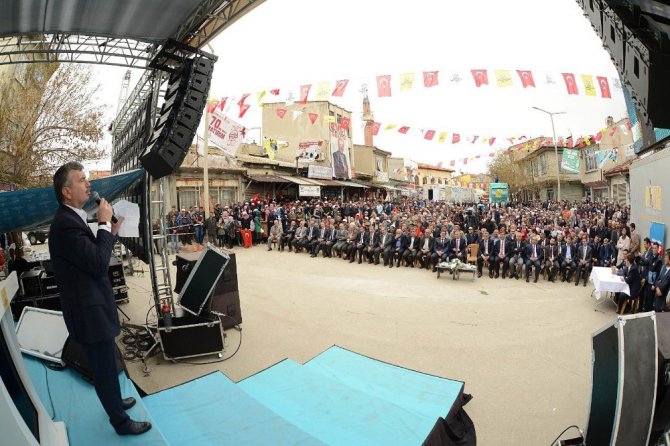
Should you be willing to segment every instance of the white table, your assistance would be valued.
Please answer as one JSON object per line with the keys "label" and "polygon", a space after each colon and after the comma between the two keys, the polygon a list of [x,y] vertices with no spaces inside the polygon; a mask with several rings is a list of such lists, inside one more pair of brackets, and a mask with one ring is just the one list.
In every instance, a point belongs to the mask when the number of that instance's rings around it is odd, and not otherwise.
{"label": "white table", "polygon": [[629,286],[625,281],[623,277],[612,273],[611,268],[607,267],[593,267],[591,272],[590,279],[593,283],[595,288],[593,295],[596,300],[594,311],[602,302],[610,300],[617,305],[613,298],[614,294],[619,292],[630,296],[630,290]]}

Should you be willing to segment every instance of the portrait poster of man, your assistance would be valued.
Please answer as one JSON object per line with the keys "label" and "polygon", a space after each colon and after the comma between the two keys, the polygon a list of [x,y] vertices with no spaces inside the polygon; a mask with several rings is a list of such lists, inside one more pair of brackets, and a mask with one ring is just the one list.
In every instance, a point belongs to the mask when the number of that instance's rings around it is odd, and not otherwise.
{"label": "portrait poster of man", "polygon": [[334,123],[330,123],[330,145],[332,157],[332,161],[333,173],[336,178],[351,179],[351,168],[348,143],[348,130],[340,128]]}

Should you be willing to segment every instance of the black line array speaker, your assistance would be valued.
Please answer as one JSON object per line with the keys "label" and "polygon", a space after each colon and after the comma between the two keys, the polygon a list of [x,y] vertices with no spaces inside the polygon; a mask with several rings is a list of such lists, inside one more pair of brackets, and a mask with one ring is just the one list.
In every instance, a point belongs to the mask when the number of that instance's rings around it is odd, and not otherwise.
{"label": "black line array speaker", "polygon": [[[65,364],[82,375],[84,379],[90,383],[94,382],[92,369],[81,345],[70,337],[68,336],[64,346],[61,358]],[[126,366],[120,351],[117,345],[116,352],[116,365],[117,373],[123,371],[127,374]]]}
{"label": "black line array speaker", "polygon": [[614,321],[594,333],[592,337],[593,358],[591,399],[585,444],[592,446],[618,446],[647,445],[652,425],[657,387],[657,337],[655,312],[616,317]]}
{"label": "black line array speaker", "polygon": [[145,150],[140,157],[141,164],[153,178],[157,179],[170,174],[179,168],[187,154],[194,137],[204,109],[206,105],[215,61],[205,57],[197,57],[185,61],[182,69],[174,73],[169,80],[164,101],[154,127],[154,132]]}

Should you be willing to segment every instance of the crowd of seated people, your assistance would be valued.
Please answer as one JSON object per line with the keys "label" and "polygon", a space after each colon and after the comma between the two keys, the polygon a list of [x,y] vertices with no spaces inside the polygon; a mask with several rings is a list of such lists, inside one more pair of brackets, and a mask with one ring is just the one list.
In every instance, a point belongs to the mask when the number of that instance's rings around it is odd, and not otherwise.
{"label": "crowd of seated people", "polygon": [[[659,246],[648,239],[642,241],[634,223],[629,222],[629,207],[606,202],[533,202],[498,205],[431,202],[403,197],[395,200],[363,199],[355,201],[329,200],[248,202],[214,207],[214,218],[218,226],[225,226],[225,237],[218,242],[224,246],[243,245],[239,232],[251,228],[254,232],[254,244],[265,244],[266,249],[308,254],[312,257],[337,257],[348,261],[393,267],[421,268],[435,272],[440,263],[458,260],[475,264],[478,278],[486,272],[490,278],[504,278],[537,282],[542,275],[550,282],[562,281],[586,286],[593,266],[612,267],[628,281],[637,269],[640,284],[631,286],[631,299],[639,299],[639,310],[665,311],[669,277],[665,279],[663,254]],[[632,254],[633,262],[628,266],[627,254]]]}

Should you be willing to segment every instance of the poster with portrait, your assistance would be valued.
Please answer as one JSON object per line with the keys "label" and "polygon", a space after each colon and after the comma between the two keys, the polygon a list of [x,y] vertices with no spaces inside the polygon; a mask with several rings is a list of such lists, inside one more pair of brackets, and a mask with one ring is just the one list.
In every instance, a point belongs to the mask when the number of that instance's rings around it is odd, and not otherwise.
{"label": "poster with portrait", "polygon": [[349,150],[349,145],[348,130],[341,128],[335,123],[331,123],[329,128],[330,132],[330,147],[332,160],[333,174],[335,178],[348,179],[352,178],[351,171],[351,166]]}

